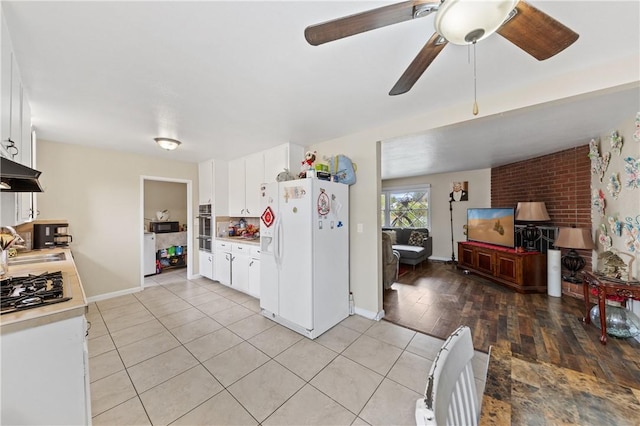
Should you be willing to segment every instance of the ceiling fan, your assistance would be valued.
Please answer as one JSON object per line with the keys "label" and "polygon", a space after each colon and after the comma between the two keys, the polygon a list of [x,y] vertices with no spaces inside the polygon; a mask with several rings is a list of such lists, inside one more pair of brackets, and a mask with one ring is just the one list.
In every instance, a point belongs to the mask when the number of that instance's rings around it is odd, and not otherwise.
{"label": "ceiling fan", "polygon": [[386,26],[426,16],[435,12],[435,32],[414,59],[391,90],[388,95],[398,95],[408,92],[432,62],[448,43],[463,45],[474,44],[496,32],[538,60],[545,60],[559,53],[578,39],[578,34],[545,13],[528,4],[523,0],[413,0],[389,5],[311,26],[305,28],[305,38],[312,45],[318,45]]}

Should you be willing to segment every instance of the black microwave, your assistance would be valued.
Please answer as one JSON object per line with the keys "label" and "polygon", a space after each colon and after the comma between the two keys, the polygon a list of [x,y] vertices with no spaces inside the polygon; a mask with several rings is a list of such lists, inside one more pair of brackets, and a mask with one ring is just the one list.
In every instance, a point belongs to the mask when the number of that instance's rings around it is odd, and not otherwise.
{"label": "black microwave", "polygon": [[162,233],[179,232],[180,230],[179,222],[175,221],[167,221],[163,222],[150,222],[150,232],[157,233]]}

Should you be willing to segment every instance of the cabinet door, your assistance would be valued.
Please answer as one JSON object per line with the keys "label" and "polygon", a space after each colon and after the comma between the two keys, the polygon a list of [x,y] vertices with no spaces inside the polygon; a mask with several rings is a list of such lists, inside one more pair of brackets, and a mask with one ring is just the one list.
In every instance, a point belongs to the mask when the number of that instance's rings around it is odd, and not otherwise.
{"label": "cabinet door", "polygon": [[258,153],[245,157],[245,211],[243,216],[256,217],[260,215],[259,211],[260,207],[260,186],[264,181],[264,156],[262,153]]}
{"label": "cabinet door", "polygon": [[509,255],[505,253],[496,253],[496,264],[495,275],[500,278],[519,284],[522,284],[522,267],[521,263],[522,259],[520,257]]}
{"label": "cabinet door", "polygon": [[[11,85],[11,104],[10,137],[18,149],[21,150],[22,132],[21,128],[22,124],[21,122],[22,108],[22,86],[18,66],[13,55],[11,77],[12,78]],[[14,159],[14,160],[19,161],[20,151]]]}
{"label": "cabinet door", "polygon": [[[22,89],[21,104],[22,102],[21,115],[21,143],[19,155],[20,163],[32,168],[32,150],[31,127],[31,112],[27,97]],[[34,198],[34,193],[19,193],[17,199],[18,204],[17,208],[18,222],[26,222],[35,219],[33,202]]]}
{"label": "cabinet door", "polygon": [[[264,182],[276,182],[276,178],[279,173],[283,172],[285,168],[288,169],[293,173],[297,175],[299,171],[298,169],[290,169],[289,160],[289,144],[286,144],[277,146],[268,150],[264,151]],[[300,162],[303,161],[301,157]]]}
{"label": "cabinet door", "polygon": [[494,253],[490,251],[486,251],[480,250],[476,248],[475,251],[475,266],[478,270],[492,275],[494,271],[493,267],[494,263]]}
{"label": "cabinet door", "polygon": [[459,264],[470,267],[474,268],[473,259],[473,247],[467,247],[459,243],[458,258]]}
{"label": "cabinet door", "polygon": [[259,298],[260,296],[260,260],[256,258],[250,258],[248,268],[248,293],[253,296]]}
{"label": "cabinet door", "polygon": [[213,260],[213,254],[203,251],[199,251],[199,267],[200,275],[213,280],[214,275],[213,273],[214,269]]}
{"label": "cabinet door", "polygon": [[232,282],[231,284],[234,289],[247,293],[248,293],[249,285],[249,277],[248,279],[250,257],[245,254],[232,253],[233,256],[232,261]]}
{"label": "cabinet door", "polygon": [[231,285],[231,252],[225,252],[217,251],[214,255],[214,279],[222,284],[227,285]]}
{"label": "cabinet door", "polygon": [[213,160],[209,160],[204,162],[199,163],[198,168],[199,200],[199,204],[211,204],[213,200]]}
{"label": "cabinet door", "polygon": [[244,159],[238,159],[229,161],[229,216],[239,217],[244,215],[245,211],[245,163]]}
{"label": "cabinet door", "polygon": [[1,116],[1,125],[2,135],[1,133],[2,149],[4,153],[8,154],[5,149],[5,143],[9,137],[9,129],[11,105],[11,80],[12,54],[12,49],[7,26],[3,21],[1,27],[2,32],[0,53],[1,57],[1,73],[0,75],[1,79],[0,83],[1,89],[0,98],[1,106],[0,110]]}

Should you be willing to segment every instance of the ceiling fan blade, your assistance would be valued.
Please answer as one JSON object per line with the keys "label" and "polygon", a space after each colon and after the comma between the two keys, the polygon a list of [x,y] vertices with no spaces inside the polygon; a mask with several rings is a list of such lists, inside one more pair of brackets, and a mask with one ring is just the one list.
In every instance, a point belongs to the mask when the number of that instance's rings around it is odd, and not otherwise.
{"label": "ceiling fan blade", "polygon": [[447,41],[437,33],[434,33],[429,40],[414,59],[388,94],[392,96],[402,94],[408,92],[432,62],[446,45]]}
{"label": "ceiling fan blade", "polygon": [[307,27],[304,32],[306,40],[312,45],[316,46],[328,42],[382,27],[405,21],[418,17],[423,17],[436,10],[440,4],[440,0],[413,0],[394,4],[378,8],[314,25]]}
{"label": "ceiling fan blade", "polygon": [[513,11],[517,12],[496,32],[540,61],[545,60],[559,53],[577,40],[579,35],[550,16],[521,0]]}

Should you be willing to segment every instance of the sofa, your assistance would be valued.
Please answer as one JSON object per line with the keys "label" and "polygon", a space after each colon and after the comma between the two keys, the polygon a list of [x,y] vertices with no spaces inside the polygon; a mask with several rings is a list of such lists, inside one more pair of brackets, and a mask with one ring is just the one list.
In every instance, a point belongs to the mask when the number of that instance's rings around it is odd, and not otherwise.
{"label": "sofa", "polygon": [[383,227],[382,231],[390,235],[392,242],[392,248],[400,254],[399,263],[412,265],[415,270],[416,265],[420,264],[425,260],[432,255],[432,239],[427,228],[411,228],[389,227]]}
{"label": "sofa", "polygon": [[385,290],[391,288],[392,284],[398,279],[399,263],[400,254],[392,248],[391,233],[382,232],[382,253],[383,275],[383,287]]}

